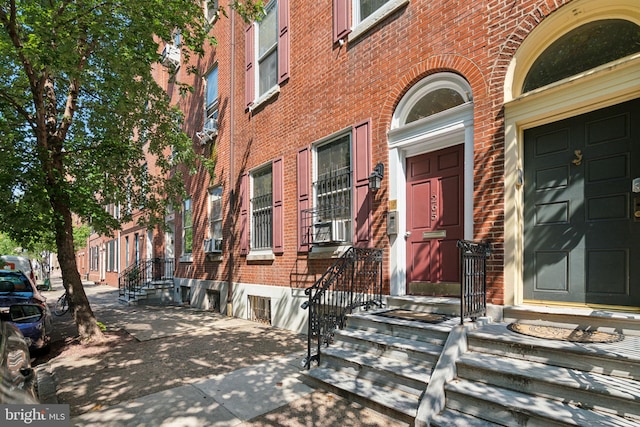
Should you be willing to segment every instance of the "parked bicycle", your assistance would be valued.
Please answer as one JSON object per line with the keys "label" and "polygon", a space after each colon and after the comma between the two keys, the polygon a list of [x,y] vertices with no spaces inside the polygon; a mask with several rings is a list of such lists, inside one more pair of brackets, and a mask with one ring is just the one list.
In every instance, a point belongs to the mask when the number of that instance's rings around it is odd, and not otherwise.
{"label": "parked bicycle", "polygon": [[54,314],[58,316],[62,316],[63,315],[69,311],[69,302],[68,297],[66,291],[57,299],[54,309]]}

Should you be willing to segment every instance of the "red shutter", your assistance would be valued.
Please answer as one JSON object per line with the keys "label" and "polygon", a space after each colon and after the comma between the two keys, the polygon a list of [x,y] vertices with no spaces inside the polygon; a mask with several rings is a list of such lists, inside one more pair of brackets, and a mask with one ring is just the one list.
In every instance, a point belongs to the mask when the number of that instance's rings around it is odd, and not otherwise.
{"label": "red shutter", "polygon": [[273,161],[272,166],[273,194],[273,203],[272,207],[273,221],[273,252],[276,254],[282,254],[284,251],[284,226],[283,222],[284,218],[283,207],[283,158],[278,159]]}
{"label": "red shutter", "polygon": [[253,104],[255,87],[255,75],[254,58],[255,52],[254,47],[255,43],[254,36],[254,25],[250,24],[245,31],[245,106],[248,107]]}
{"label": "red shutter", "polygon": [[333,42],[336,43],[350,33],[350,6],[351,0],[333,0]]}
{"label": "red shutter", "polygon": [[240,231],[240,255],[247,255],[249,251],[249,241],[248,218],[249,197],[248,188],[249,179],[247,174],[243,174],[241,178],[240,193],[240,225],[239,223]]}
{"label": "red shutter", "polygon": [[308,252],[311,246],[309,241],[310,237],[309,229],[311,225],[310,222],[310,216],[303,211],[309,209],[310,203],[309,164],[309,148],[304,148],[298,152],[297,159],[297,182],[298,204],[298,252]]}
{"label": "red shutter", "polygon": [[368,246],[371,239],[371,232],[370,228],[372,212],[372,201],[370,192],[368,186],[368,178],[370,173],[371,163],[371,122],[368,120],[354,126],[353,131],[353,159],[354,169],[353,173],[354,179],[354,208],[355,216],[354,220],[355,224],[354,229],[354,246]]}
{"label": "red shutter", "polygon": [[278,5],[278,28],[279,32],[278,47],[278,70],[279,74],[278,83],[280,84],[289,78],[289,0],[279,0]]}

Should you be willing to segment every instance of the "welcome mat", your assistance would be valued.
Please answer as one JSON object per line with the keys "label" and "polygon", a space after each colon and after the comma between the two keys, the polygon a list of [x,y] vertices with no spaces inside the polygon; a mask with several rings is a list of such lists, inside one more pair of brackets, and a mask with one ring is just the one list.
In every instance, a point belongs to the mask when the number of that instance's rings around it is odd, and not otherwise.
{"label": "welcome mat", "polygon": [[430,313],[413,311],[409,310],[399,309],[394,309],[386,312],[376,313],[376,315],[384,317],[429,323],[433,323],[434,324],[443,322],[450,319],[446,315],[435,313]]}
{"label": "welcome mat", "polygon": [[625,337],[621,334],[587,330],[562,328],[550,326],[534,325],[518,323],[513,323],[508,325],[508,329],[514,332],[538,338],[583,343],[608,343],[621,341]]}

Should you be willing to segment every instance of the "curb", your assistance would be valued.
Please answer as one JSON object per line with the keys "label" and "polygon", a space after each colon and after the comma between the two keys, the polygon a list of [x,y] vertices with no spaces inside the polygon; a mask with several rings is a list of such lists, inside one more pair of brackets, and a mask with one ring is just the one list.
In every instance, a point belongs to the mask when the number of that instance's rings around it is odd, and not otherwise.
{"label": "curb", "polygon": [[46,363],[37,367],[36,368],[38,399],[41,404],[59,404],[56,392],[56,382],[49,363]]}

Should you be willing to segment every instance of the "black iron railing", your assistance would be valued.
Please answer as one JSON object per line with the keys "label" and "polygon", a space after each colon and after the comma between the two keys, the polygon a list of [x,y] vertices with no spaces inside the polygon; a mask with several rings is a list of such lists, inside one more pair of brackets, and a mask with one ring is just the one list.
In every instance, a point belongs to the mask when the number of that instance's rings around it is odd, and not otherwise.
{"label": "black iron railing", "polygon": [[173,275],[175,267],[175,263],[174,259],[169,259],[155,258],[153,259],[139,261],[129,266],[120,274],[118,279],[119,295],[129,298],[136,296],[139,291],[145,286],[155,281],[173,279]]}
{"label": "black iron railing", "polygon": [[379,307],[383,306],[382,297],[382,249],[357,248],[351,247],[310,287],[306,289],[304,293],[310,297],[301,307],[309,310],[308,321],[308,351],[303,363],[304,367],[308,369],[313,361],[319,362],[321,346],[332,343],[335,329],[344,327],[346,316],[356,308],[361,307],[367,309],[374,305]]}
{"label": "black iron railing", "polygon": [[461,324],[466,317],[475,320],[479,317],[486,315],[486,260],[490,252],[490,243],[481,243],[463,240],[458,240],[457,245],[460,250],[461,282]]}

